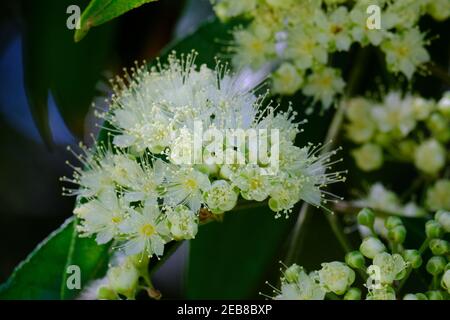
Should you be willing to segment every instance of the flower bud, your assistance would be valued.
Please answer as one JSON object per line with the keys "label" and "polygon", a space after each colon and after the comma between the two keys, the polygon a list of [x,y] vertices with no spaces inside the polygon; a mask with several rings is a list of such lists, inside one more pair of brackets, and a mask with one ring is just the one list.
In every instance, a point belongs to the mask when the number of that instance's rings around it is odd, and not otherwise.
{"label": "flower bud", "polygon": [[403,299],[404,300],[418,300],[417,296],[415,294],[409,293],[405,295]]}
{"label": "flower bud", "polygon": [[426,268],[427,272],[433,275],[438,275],[444,271],[446,264],[446,260],[444,257],[438,256],[433,256],[428,262],[426,266]]}
{"label": "flower bud", "polygon": [[301,267],[296,264],[294,264],[285,270],[284,275],[285,278],[288,283],[296,283],[298,280],[299,274],[302,270],[302,267]]}
{"label": "flower bud", "polygon": [[364,208],[359,212],[357,217],[358,221],[359,224],[362,225],[372,228],[374,223],[375,217],[375,216],[372,210],[368,208]]}
{"label": "flower bud", "polygon": [[443,235],[443,231],[441,227],[440,223],[434,220],[431,220],[426,223],[425,228],[426,233],[427,237],[428,238],[432,239],[433,238],[439,238]]}
{"label": "flower bud", "polygon": [[436,290],[432,290],[434,291],[428,291],[426,294],[429,300],[444,300],[444,296],[441,291]]}
{"label": "flower bud", "polygon": [[410,264],[412,268],[416,269],[419,268],[422,264],[422,258],[418,250],[405,250],[403,253],[403,258]]}
{"label": "flower bud", "polygon": [[440,239],[432,239],[429,244],[429,247],[433,254],[434,255],[444,255],[448,253],[449,251],[449,244],[447,241]]}
{"label": "flower bud", "polygon": [[428,298],[425,294],[421,293],[418,293],[414,295],[417,297],[417,300],[428,300]]}
{"label": "flower bud", "polygon": [[450,233],[450,212],[448,211],[440,210],[436,213],[435,218],[435,220],[438,221],[441,226],[445,231],[445,232]]}
{"label": "flower bud", "polygon": [[102,300],[115,300],[118,298],[117,295],[110,287],[106,286],[100,286],[97,290],[97,299]]}
{"label": "flower bud", "polygon": [[402,244],[404,241],[406,237],[406,228],[402,225],[398,225],[388,231],[388,237],[393,243]]}
{"label": "flower bud", "polygon": [[344,296],[344,300],[361,300],[361,296],[362,294],[360,289],[355,287],[351,287]]}
{"label": "flower bud", "polygon": [[402,226],[403,224],[401,218],[400,218],[396,216],[389,216],[385,221],[385,226],[387,229],[391,229],[397,226]]}
{"label": "flower bud", "polygon": [[366,257],[370,259],[373,259],[377,254],[385,251],[386,249],[385,245],[378,239],[374,237],[369,237],[364,239],[360,246],[359,251]]}
{"label": "flower bud", "polygon": [[345,262],[351,267],[355,269],[364,269],[365,265],[365,259],[363,255],[362,255],[360,251],[354,251],[347,253],[345,257]]}
{"label": "flower bud", "polygon": [[108,272],[108,277],[111,289],[120,294],[122,294],[128,297],[132,296],[138,283],[139,273],[135,266],[131,262],[127,262],[122,265],[111,268]]}
{"label": "flower bud", "polygon": [[415,164],[417,168],[426,173],[433,175],[437,173],[445,166],[446,152],[445,148],[437,141],[433,139],[429,139],[429,140],[422,142],[416,150],[415,155]]}
{"label": "flower bud", "polygon": [[447,269],[442,277],[441,284],[442,287],[447,290],[447,291],[450,295],[450,269]]}
{"label": "flower bud", "polygon": [[383,162],[383,152],[380,146],[375,144],[367,143],[359,148],[352,151],[352,155],[355,160],[358,167],[359,168],[364,171],[372,171],[378,169],[382,166]]}

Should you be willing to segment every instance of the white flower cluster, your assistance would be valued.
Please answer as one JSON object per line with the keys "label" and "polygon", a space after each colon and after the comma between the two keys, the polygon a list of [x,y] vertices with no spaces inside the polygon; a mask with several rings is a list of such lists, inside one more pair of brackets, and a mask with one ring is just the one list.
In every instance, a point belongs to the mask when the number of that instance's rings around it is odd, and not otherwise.
{"label": "white flower cluster", "polygon": [[[411,274],[411,270],[421,268],[423,261],[422,255],[427,248],[433,255],[426,264],[426,271],[435,278],[425,293],[408,293],[403,295],[404,299],[445,300],[450,299],[450,265],[448,257],[450,250],[450,244],[444,239],[450,228],[450,212],[441,211],[436,214],[434,220],[428,221],[425,227],[427,237],[423,246],[417,250],[413,249],[404,249],[402,245],[406,236],[406,230],[401,221],[398,217],[391,217],[386,220],[386,227],[389,231],[388,244],[397,253],[389,253],[385,244],[379,239],[375,233],[362,240],[359,250],[346,253],[345,262],[336,261],[328,263],[323,263],[320,270],[308,273],[301,267],[295,264],[285,270],[281,279],[281,289],[274,288],[274,299],[293,300],[322,300],[328,298],[333,299],[358,300],[362,299],[362,290],[354,286],[356,275],[354,271],[358,271],[367,289],[365,300],[394,300],[398,297],[403,285]],[[369,209],[363,209],[358,216],[358,221],[373,230],[374,215]]]}
{"label": "white flower cluster", "polygon": [[[371,45],[379,47],[385,54],[388,69],[395,73],[401,72],[409,79],[417,69],[430,59],[425,46],[427,42],[417,25],[420,17],[425,14],[429,14],[439,21],[450,17],[450,3],[446,0],[405,0],[399,1],[377,0],[342,1],[324,0],[303,0],[299,1],[289,0],[214,0],[214,9],[218,17],[223,20],[235,17],[245,17],[251,22],[245,27],[239,27],[234,31],[233,62],[236,67],[250,66],[256,69],[269,62],[280,62],[279,68],[273,73],[273,88],[275,92],[283,94],[292,94],[301,88],[305,95],[311,96],[326,108],[331,104],[334,96],[342,92],[345,85],[338,69],[329,66],[329,55],[335,52],[349,51],[352,44],[357,43],[363,46]],[[375,5],[380,8],[380,29],[367,27],[371,16],[367,12],[368,7]]]}
{"label": "white flower cluster", "polygon": [[[105,126],[109,132],[110,141],[85,151],[85,155],[79,156],[83,167],[75,167],[74,179],[62,178],[78,185],[76,190],[65,189],[66,193],[78,195],[79,203],[74,212],[81,220],[79,231],[86,236],[95,235],[98,243],[106,243],[114,239],[127,254],[162,255],[166,243],[172,240],[193,239],[197,232],[200,212],[206,212],[211,216],[232,210],[241,199],[261,202],[268,199],[268,205],[279,217],[282,212],[288,214],[298,201],[303,200],[320,207],[327,199],[321,189],[328,184],[344,180],[340,173],[325,173],[332,163],[330,158],[336,151],[322,153],[319,148],[310,145],[300,148],[293,144],[298,131],[298,123],[292,122],[295,113],[291,111],[275,113],[275,108],[269,105],[263,108],[263,101],[251,92],[243,91],[237,78],[220,68],[213,70],[203,65],[198,68],[194,63],[195,53],[180,59],[171,54],[166,65],[159,65],[150,69],[143,67],[132,69],[133,74],[115,82],[110,110],[98,115],[107,121]],[[223,163],[214,161],[195,163],[178,163],[179,153],[192,154],[196,123],[201,123],[204,130],[214,128],[218,130],[275,129],[279,131],[279,140],[271,143],[277,145],[279,165],[278,170],[272,174],[267,174],[267,163],[259,160],[255,163],[248,162],[248,142],[232,139],[223,141],[219,149],[210,149],[210,140],[204,139],[200,147],[203,160],[214,159],[218,152],[233,155],[234,163]]]}
{"label": "white flower cluster", "polygon": [[[360,205],[395,214],[402,214],[408,216],[424,215],[425,210],[434,211],[442,209],[450,211],[450,181],[445,174],[445,169],[448,165],[449,155],[447,150],[450,146],[450,92],[445,93],[439,101],[428,100],[417,96],[407,95],[403,97],[397,92],[390,92],[381,103],[363,98],[354,98],[346,102],[346,114],[347,122],[345,126],[347,138],[359,146],[351,152],[357,166],[364,171],[373,171],[381,168],[386,160],[395,163],[411,163],[418,171],[419,175],[426,176],[427,183],[424,193],[424,201],[418,204],[410,202],[403,206],[395,193],[385,190],[381,184],[377,183],[372,186],[368,196],[359,201]],[[421,189],[423,184],[418,177],[417,191]]]}

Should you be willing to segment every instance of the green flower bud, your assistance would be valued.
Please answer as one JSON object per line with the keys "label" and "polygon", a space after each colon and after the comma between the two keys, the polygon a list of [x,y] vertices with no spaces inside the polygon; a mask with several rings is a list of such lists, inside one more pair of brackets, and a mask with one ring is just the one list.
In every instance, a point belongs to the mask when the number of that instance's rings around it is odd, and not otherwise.
{"label": "green flower bud", "polygon": [[416,293],[418,294],[415,294],[417,298],[417,300],[428,300],[428,298],[425,294],[421,293]]}
{"label": "green flower bud", "polygon": [[450,269],[447,269],[442,277],[441,284],[442,287],[447,290],[447,291],[450,295]]}
{"label": "green flower bud", "polygon": [[368,237],[363,240],[363,241],[360,246],[359,251],[366,257],[370,259],[373,259],[377,254],[385,251],[386,249],[385,245],[378,239],[374,237]]}
{"label": "green flower bud", "polygon": [[444,271],[446,266],[446,260],[444,257],[438,256],[433,256],[428,262],[426,266],[426,270],[431,274],[434,275],[438,275]]}
{"label": "green flower bud", "polygon": [[391,229],[397,226],[401,226],[403,225],[402,221],[399,217],[395,216],[389,216],[385,221],[385,226],[387,229]]}
{"label": "green flower bud", "polygon": [[294,264],[285,270],[284,275],[285,278],[288,283],[296,283],[298,280],[300,272],[304,269],[296,264]]}
{"label": "green flower bud", "polygon": [[441,226],[445,231],[445,232],[450,233],[450,212],[448,211],[439,210],[436,214],[435,216],[435,220],[438,221]]}
{"label": "green flower bud", "polygon": [[441,227],[440,223],[434,220],[431,220],[426,223],[425,228],[426,233],[427,237],[431,239],[434,238],[439,238],[443,235],[443,231]]}
{"label": "green flower bud", "polygon": [[412,268],[416,269],[419,268],[422,264],[422,258],[418,250],[405,250],[403,253],[403,258],[410,264]]}
{"label": "green flower bud", "polygon": [[106,286],[100,286],[97,290],[97,299],[102,300],[114,300],[118,299],[118,297],[117,295],[110,287]]}
{"label": "green flower bud", "polygon": [[358,221],[359,224],[362,225],[372,228],[374,223],[375,217],[375,216],[372,210],[368,208],[364,208],[359,212],[357,217]]}
{"label": "green flower bud", "polygon": [[404,241],[406,237],[406,228],[402,225],[398,225],[388,230],[388,237],[393,243],[402,244]]}
{"label": "green flower bud", "polygon": [[435,290],[431,291],[428,291],[426,294],[429,300],[444,300],[444,296],[441,291]]}
{"label": "green flower bud", "polygon": [[344,296],[344,300],[361,300],[361,298],[362,294],[360,289],[359,288],[351,287]]}
{"label": "green flower bud", "polygon": [[434,255],[444,255],[448,253],[449,251],[449,244],[447,241],[440,239],[432,239],[429,244],[429,247],[433,254]]}
{"label": "green flower bud", "polygon": [[360,251],[354,251],[347,253],[345,257],[345,262],[351,267],[355,269],[364,269],[365,267],[365,259],[363,255],[362,255]]}

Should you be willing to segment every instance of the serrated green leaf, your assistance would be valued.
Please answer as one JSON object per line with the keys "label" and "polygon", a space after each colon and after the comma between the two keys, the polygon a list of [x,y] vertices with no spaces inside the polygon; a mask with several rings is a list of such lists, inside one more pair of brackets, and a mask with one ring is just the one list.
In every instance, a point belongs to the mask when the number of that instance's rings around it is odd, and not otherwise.
{"label": "serrated green leaf", "polygon": [[92,0],[82,14],[80,20],[80,28],[76,30],[74,37],[75,41],[78,42],[83,39],[91,28],[102,24],[131,10],[136,8],[146,3],[153,2],[157,0]]}
{"label": "serrated green leaf", "polygon": [[90,280],[95,279],[104,275],[110,257],[109,250],[109,245],[97,245],[94,239],[88,238],[79,238],[76,233],[75,228],[76,221],[73,217],[68,219],[61,227],[53,232],[41,243],[34,250],[15,270],[7,282],[0,287],[0,299],[37,299],[41,300],[70,299],[74,298],[79,294],[80,290],[67,288],[66,281],[69,275],[66,271],[69,265],[76,265],[80,268],[81,274],[81,287],[83,288]]}

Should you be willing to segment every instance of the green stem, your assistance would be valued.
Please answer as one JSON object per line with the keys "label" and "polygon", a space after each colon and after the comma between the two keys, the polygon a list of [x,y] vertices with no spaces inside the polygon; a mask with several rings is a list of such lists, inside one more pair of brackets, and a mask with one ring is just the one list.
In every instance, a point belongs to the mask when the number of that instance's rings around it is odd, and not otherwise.
{"label": "green stem", "polygon": [[294,228],[292,237],[285,260],[285,264],[288,266],[294,263],[297,259],[299,252],[302,250],[304,242],[304,234],[303,230],[305,225],[307,221],[310,217],[310,207],[306,202],[302,204],[296,223]]}
{"label": "green stem", "polygon": [[[410,265],[404,277],[401,281],[398,286],[397,292],[400,293],[400,292],[404,286],[410,275],[413,269]],[[422,255],[424,251],[428,248],[429,242],[430,241],[427,237],[427,239],[425,239],[418,251]]]}
{"label": "green stem", "polygon": [[346,235],[343,231],[341,225],[340,225],[336,215],[332,213],[326,213],[326,217],[337,239],[344,250],[347,253],[352,251],[352,247],[350,244]]}

